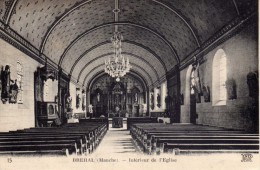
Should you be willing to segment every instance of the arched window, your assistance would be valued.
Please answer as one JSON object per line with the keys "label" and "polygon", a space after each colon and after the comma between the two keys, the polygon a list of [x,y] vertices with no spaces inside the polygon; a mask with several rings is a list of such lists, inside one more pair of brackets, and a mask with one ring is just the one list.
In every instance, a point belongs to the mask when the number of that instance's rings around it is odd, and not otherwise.
{"label": "arched window", "polygon": [[227,96],[227,92],[225,83],[227,79],[227,68],[226,55],[223,49],[219,49],[216,53],[213,60],[213,65],[212,84],[212,99],[213,105],[226,105]]}
{"label": "arched window", "polygon": [[18,88],[17,103],[21,103],[19,104],[23,103],[23,66],[20,61],[17,61],[17,83],[16,81]]}

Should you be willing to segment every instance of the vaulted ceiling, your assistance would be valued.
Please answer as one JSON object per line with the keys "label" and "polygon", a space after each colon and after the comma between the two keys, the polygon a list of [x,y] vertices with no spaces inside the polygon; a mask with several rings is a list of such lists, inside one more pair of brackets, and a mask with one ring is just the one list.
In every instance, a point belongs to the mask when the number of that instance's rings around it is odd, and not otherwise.
{"label": "vaulted ceiling", "polygon": [[17,34],[28,44],[39,52],[39,56],[44,56],[50,61],[60,67],[67,73],[71,75],[73,79],[84,85],[85,85],[99,72],[104,68],[104,61],[107,57],[111,56],[113,51],[110,39],[114,31],[115,25],[118,25],[118,29],[122,34],[124,38],[122,49],[124,55],[128,56],[133,67],[132,71],[139,74],[145,79],[149,86],[164,79],[167,72],[171,70],[174,66],[181,63],[195,52],[206,44],[220,31],[233,21],[253,10],[257,10],[257,0],[119,0],[119,7],[118,20],[115,20],[115,15],[112,10],[115,9],[115,0],[0,0],[0,19],[1,23]]}

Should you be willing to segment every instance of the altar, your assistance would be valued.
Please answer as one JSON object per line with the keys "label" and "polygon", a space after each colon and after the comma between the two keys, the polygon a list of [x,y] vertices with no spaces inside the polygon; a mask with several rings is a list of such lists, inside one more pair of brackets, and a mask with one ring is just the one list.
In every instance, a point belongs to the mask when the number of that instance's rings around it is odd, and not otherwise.
{"label": "altar", "polygon": [[123,126],[123,118],[121,117],[113,117],[112,120],[112,128],[122,128]]}

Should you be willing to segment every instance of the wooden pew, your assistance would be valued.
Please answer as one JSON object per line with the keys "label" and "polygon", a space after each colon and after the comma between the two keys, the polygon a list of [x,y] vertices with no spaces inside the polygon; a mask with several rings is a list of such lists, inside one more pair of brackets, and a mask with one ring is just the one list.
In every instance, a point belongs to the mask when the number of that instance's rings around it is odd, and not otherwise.
{"label": "wooden pew", "polygon": [[96,122],[101,123],[106,123],[107,127],[107,131],[109,128],[109,122],[108,118],[95,118],[91,119],[79,119],[79,123],[81,124],[86,123],[98,123]]}
{"label": "wooden pew", "polygon": [[[88,145],[93,145],[93,147],[95,147],[99,144],[101,139],[102,139],[105,134],[107,130],[107,128],[106,124],[101,122],[101,123],[98,124],[102,125],[97,127],[97,124],[99,123],[91,124],[83,124],[79,126],[79,130],[77,126],[73,125],[68,126],[60,128],[61,129],[43,128],[45,129],[40,128],[36,128],[30,129],[25,131],[30,132],[36,132],[39,130],[37,129],[41,129],[40,132],[52,133],[53,130],[55,134],[56,132],[61,133],[86,133],[86,143],[90,144]],[[92,148],[91,150],[93,150]],[[85,130],[86,129],[88,130]]]}
{"label": "wooden pew", "polygon": [[[93,140],[94,142],[94,135],[92,130],[73,129],[71,128],[33,128],[31,129],[27,129],[20,131],[15,131],[10,133],[9,135],[22,136],[50,136],[48,137],[55,136],[81,136],[82,140],[81,138],[82,143],[81,146],[83,148],[79,148],[84,151],[84,150],[88,149],[86,148],[88,144],[88,143],[92,143]],[[1,133],[0,136],[1,138]]]}
{"label": "wooden pew", "polygon": [[[27,143],[31,142],[32,143],[27,145],[36,145],[50,143],[49,145],[54,144],[62,144],[64,143],[69,144],[73,144],[75,149],[75,152],[73,149],[73,152],[68,152],[71,153],[76,154],[80,154],[83,152],[82,147],[82,136],[35,136],[30,135],[26,136],[0,136],[0,146],[10,145],[23,145],[23,142],[25,146],[27,141]],[[10,150],[13,151],[15,150]],[[66,149],[65,147],[64,149]]]}
{"label": "wooden pew", "polygon": [[37,153],[41,153],[41,151],[49,152],[66,153],[67,156],[71,154],[76,152],[75,144],[68,143],[66,144],[39,144],[29,145],[31,144],[25,145],[18,145],[20,144],[14,145],[6,145],[0,146],[0,154],[12,154],[19,153],[24,152],[22,153],[31,152]]}
{"label": "wooden pew", "polygon": [[179,153],[183,152],[186,153],[212,153],[216,152],[220,153],[224,153],[231,152],[229,153],[237,152],[242,153],[240,152],[253,153],[258,153],[259,148],[259,144],[215,144],[217,143],[211,144],[179,144],[163,143],[157,151],[159,150],[159,154],[169,152],[169,150],[175,151],[173,150],[175,150]]}
{"label": "wooden pew", "polygon": [[132,118],[127,118],[127,130],[129,130],[132,125],[132,124],[139,123],[157,123],[157,118],[152,118],[148,117],[150,118],[142,117],[134,117]]}
{"label": "wooden pew", "polygon": [[[8,132],[8,133],[4,132],[0,133],[0,143],[1,147],[0,150],[0,154],[46,154],[50,153],[53,154],[57,153],[58,154],[81,154],[89,150],[89,153],[93,151],[96,146],[101,140],[105,134],[107,130],[107,124],[103,122],[94,122],[90,123],[85,123],[79,124],[67,125],[63,127],[59,127],[53,128],[54,127],[38,128],[33,128],[27,129]],[[92,143],[93,147],[91,148]]]}
{"label": "wooden pew", "polygon": [[[132,125],[130,129],[132,135],[144,149],[144,151],[150,154],[154,152],[158,153],[167,152],[170,150],[179,150],[182,152],[190,152],[196,151],[207,152],[216,151],[221,152],[221,150],[225,151],[254,151],[254,152],[258,151],[259,145],[259,138],[258,134],[248,134],[244,131],[232,130],[221,128],[204,126],[190,125],[169,125],[155,123],[139,124],[138,123]],[[210,148],[211,144],[212,146],[211,150]]]}

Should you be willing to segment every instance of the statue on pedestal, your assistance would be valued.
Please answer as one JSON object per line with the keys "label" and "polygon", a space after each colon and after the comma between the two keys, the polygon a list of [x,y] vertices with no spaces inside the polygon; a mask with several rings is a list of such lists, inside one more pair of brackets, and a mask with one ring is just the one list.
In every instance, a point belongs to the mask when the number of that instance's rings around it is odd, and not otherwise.
{"label": "statue on pedestal", "polygon": [[161,106],[161,97],[159,93],[157,93],[157,107],[160,108]]}
{"label": "statue on pedestal", "polygon": [[17,103],[17,99],[18,89],[17,80],[15,80],[15,83],[12,79],[10,82],[11,82],[10,86],[10,90],[9,103]]}

